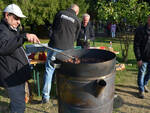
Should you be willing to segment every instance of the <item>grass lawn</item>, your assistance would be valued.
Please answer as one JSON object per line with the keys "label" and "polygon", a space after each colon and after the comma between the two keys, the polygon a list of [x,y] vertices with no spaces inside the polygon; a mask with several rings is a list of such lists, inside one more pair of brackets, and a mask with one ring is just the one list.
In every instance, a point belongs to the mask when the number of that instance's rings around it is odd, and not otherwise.
{"label": "grass lawn", "polygon": [[[146,94],[146,98],[144,99],[139,99],[137,95],[138,90],[137,89],[137,82],[136,84],[137,78],[137,70],[136,61],[134,56],[133,47],[133,43],[131,42],[129,51],[128,62],[125,64],[126,68],[125,70],[116,72],[115,87],[115,93],[117,96],[114,101],[114,108],[113,113],[150,113],[150,94]],[[57,102],[55,98],[52,98],[50,103],[45,105],[41,104],[39,104],[39,102],[41,99],[41,97],[38,97],[36,91],[34,87],[33,80],[30,80],[32,88],[33,98],[33,99],[28,105],[27,103],[26,113],[57,113]],[[119,53],[117,56],[117,61],[120,61],[118,62],[123,63],[122,60],[120,44],[118,39],[116,38],[104,38],[98,37],[95,41],[95,45],[98,46],[105,46],[109,47],[110,46],[109,42],[112,41],[112,47],[113,47],[115,51],[119,51]],[[1,87],[0,92],[0,113],[8,113],[8,106],[9,100],[5,91]],[[42,67],[38,67],[41,69],[41,88],[42,86],[42,78],[44,70],[44,64]],[[52,97],[55,97],[55,86],[53,86],[52,91]],[[42,43],[46,43],[49,41],[45,39],[41,40]],[[28,44],[30,43],[26,43],[24,44]]]}

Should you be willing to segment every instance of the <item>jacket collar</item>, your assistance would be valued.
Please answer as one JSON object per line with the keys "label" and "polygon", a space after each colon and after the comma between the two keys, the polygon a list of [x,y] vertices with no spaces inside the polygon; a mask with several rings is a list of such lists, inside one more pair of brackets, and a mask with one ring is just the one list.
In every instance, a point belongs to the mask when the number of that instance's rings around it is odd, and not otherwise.
{"label": "jacket collar", "polygon": [[76,14],[76,12],[70,8],[69,8],[66,10],[74,14],[75,16]]}

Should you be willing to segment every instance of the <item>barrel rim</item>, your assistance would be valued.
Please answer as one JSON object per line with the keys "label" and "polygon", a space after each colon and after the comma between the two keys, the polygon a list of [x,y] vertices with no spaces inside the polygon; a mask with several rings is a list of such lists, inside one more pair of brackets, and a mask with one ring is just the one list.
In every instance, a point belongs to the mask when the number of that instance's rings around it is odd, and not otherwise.
{"label": "barrel rim", "polygon": [[[112,72],[106,75],[101,76],[97,76],[96,78],[96,76],[92,77],[85,77],[87,78],[83,77],[73,77],[68,75],[64,75],[64,74],[58,72],[59,74],[60,75],[64,77],[65,76],[70,80],[84,81],[82,80],[86,81],[97,80],[109,78],[111,77],[113,73],[115,74],[116,72],[116,70],[113,70]],[[57,75],[57,74],[56,73],[56,75]],[[114,76],[115,76],[115,75],[114,75]]]}
{"label": "barrel rim", "polygon": [[[112,52],[107,50],[95,49],[70,49],[63,51],[63,52],[67,54],[72,55],[71,53],[74,52],[78,52],[79,51],[87,53],[90,51],[101,52],[106,52],[107,54],[111,54],[109,55],[113,57],[108,60],[101,62],[86,63],[81,63],[77,64],[68,62],[64,62],[62,59],[62,58],[66,59],[70,59],[68,57],[61,54],[60,53],[56,54],[56,62],[58,62],[68,64],[73,64],[74,65],[85,64],[83,65],[88,64],[95,64],[102,63],[114,60],[116,59],[116,54]],[[79,56],[74,56],[77,57]]]}

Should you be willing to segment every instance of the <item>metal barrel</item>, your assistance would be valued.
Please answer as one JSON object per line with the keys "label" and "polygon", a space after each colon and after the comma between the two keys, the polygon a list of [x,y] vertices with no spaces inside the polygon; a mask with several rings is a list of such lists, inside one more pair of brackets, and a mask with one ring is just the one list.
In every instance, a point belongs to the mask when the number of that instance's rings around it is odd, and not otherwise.
{"label": "metal barrel", "polygon": [[[73,65],[71,69],[70,67],[68,72],[68,67],[73,64],[64,63],[60,68],[56,70],[57,89],[58,103],[58,112],[61,113],[112,113],[113,111],[114,89],[114,83],[116,71],[115,70],[115,55],[111,55],[111,52],[110,55],[106,50],[106,54],[108,53],[108,56],[110,56],[110,60],[103,62],[105,63],[88,64],[91,66],[87,66],[87,64],[83,64],[81,68],[77,68],[81,66],[79,65]],[[102,66],[104,67],[108,67],[109,71],[106,71],[102,68],[98,68]],[[97,68],[96,73],[93,69],[92,71],[94,65]],[[84,73],[82,69],[83,69],[87,67],[87,71]],[[77,73],[80,72],[82,73]]]}
{"label": "metal barrel", "polygon": [[[81,78],[75,79],[72,78],[70,79],[64,75],[60,74],[62,73],[57,72],[57,88],[59,108],[59,113],[112,113],[113,109],[114,90],[114,83],[115,75],[115,71],[107,75],[102,77],[96,78],[86,78],[84,81],[83,79],[79,80]],[[100,81],[103,80],[106,82],[106,85],[103,89],[103,91],[99,93],[98,89],[99,90],[101,90],[101,88],[98,84],[97,81]]]}

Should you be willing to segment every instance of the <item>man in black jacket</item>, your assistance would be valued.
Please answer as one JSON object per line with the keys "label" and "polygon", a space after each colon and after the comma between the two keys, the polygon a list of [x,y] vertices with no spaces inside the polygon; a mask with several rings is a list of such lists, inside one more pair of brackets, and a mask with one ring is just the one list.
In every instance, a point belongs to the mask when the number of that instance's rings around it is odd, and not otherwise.
{"label": "man in black jacket", "polygon": [[91,40],[94,40],[95,38],[95,36],[93,28],[89,20],[90,20],[90,15],[86,13],[83,15],[83,20],[81,26],[81,28],[78,39],[77,40],[77,46],[81,46],[83,48],[87,48],[91,45],[89,45]]}
{"label": "man in black jacket", "polygon": [[25,81],[26,81],[31,78],[30,71],[31,73],[31,70],[29,64],[28,59],[24,50],[22,46],[25,41],[27,41],[35,43],[40,43],[40,42],[36,35],[32,34],[24,33],[25,34],[20,34],[18,27],[20,24],[20,19],[25,17],[25,15],[23,15],[21,10],[18,6],[14,4],[10,4],[5,8],[3,12],[3,16],[4,16],[0,24],[0,86],[4,87],[7,89],[8,95],[10,99],[10,112],[13,113],[24,113],[25,109]]}
{"label": "man in black jacket", "polygon": [[[78,37],[78,36],[80,29],[80,22],[77,16],[79,12],[79,7],[75,4],[73,4],[69,9],[62,11],[58,12],[55,17],[52,27],[52,35],[50,39],[50,41],[48,45],[53,48],[58,49],[56,50],[61,51],[69,49],[73,49],[74,47],[74,42]],[[50,63],[50,62],[55,60],[56,52],[52,51],[49,50],[47,60],[45,66],[44,82],[43,82],[44,84],[42,94],[42,103],[46,103],[48,102],[50,97],[51,83],[52,77],[55,69]]]}
{"label": "man in black jacket", "polygon": [[148,92],[149,91],[147,87],[146,86],[148,82],[148,81],[150,78],[150,16],[148,16],[147,23],[145,26],[140,27],[136,29],[134,41],[134,51],[137,62],[138,68],[139,68],[138,71],[138,79],[137,81],[139,89],[139,96],[140,98],[144,98],[144,92]]}

